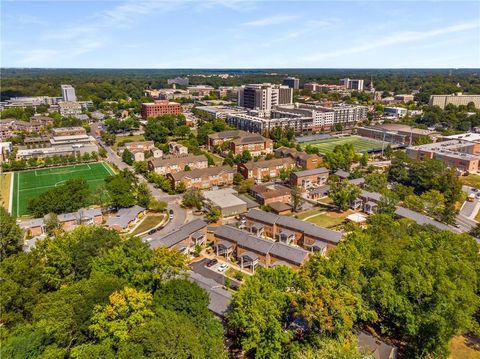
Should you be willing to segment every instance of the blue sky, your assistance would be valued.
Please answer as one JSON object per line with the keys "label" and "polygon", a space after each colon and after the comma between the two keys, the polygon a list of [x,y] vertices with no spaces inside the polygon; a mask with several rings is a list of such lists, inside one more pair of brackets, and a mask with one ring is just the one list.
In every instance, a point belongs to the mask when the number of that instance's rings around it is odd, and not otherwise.
{"label": "blue sky", "polygon": [[275,68],[298,67],[323,68],[403,68],[480,67],[480,1],[459,2],[373,1],[336,2],[316,1],[238,1],[234,0],[178,1],[2,1],[1,14],[1,67],[151,68]]}

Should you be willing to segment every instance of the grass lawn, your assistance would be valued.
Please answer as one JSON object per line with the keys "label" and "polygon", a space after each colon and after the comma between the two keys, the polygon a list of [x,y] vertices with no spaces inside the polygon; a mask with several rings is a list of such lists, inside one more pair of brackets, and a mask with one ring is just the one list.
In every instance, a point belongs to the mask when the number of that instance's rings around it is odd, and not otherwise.
{"label": "grass lawn", "polygon": [[326,211],[324,210],[326,209],[318,208],[311,210],[298,214],[297,217],[299,219],[304,220],[322,227],[328,228],[337,226],[343,223],[345,219],[348,215],[352,213],[351,209],[341,213]]}
{"label": "grass lawn", "polygon": [[336,145],[353,144],[355,151],[360,153],[368,151],[374,149],[378,149],[382,147],[382,142],[358,136],[346,136],[348,137],[334,138],[327,138],[327,139],[305,142],[300,145],[304,148],[308,145],[318,148],[321,154],[324,154],[328,152],[332,152]]}
{"label": "grass lawn", "polygon": [[467,345],[467,339],[463,336],[455,336],[450,342],[449,348],[451,353],[448,359],[480,359],[480,351],[473,348]]}
{"label": "grass lawn", "polygon": [[114,145],[111,147],[116,151],[119,146],[119,143],[124,142],[124,143],[129,142],[143,141],[145,140],[144,135],[134,135],[130,136],[116,136],[116,140]]}
{"label": "grass lawn", "polygon": [[137,235],[146,232],[155,227],[161,223],[165,216],[164,214],[160,214],[156,215],[148,214],[150,215],[145,216],[142,222],[136,228],[132,233],[133,235]]}
{"label": "grass lawn", "polygon": [[224,159],[220,156],[216,154],[210,153],[209,151],[210,157],[211,155],[214,161],[216,166],[219,166],[223,164]]}
{"label": "grass lawn", "polygon": [[472,174],[471,174],[467,176],[463,176],[459,177],[461,183],[465,185],[466,185],[480,189],[480,175]]}
{"label": "grass lawn", "polygon": [[77,178],[84,178],[88,183],[91,190],[94,190],[104,184],[104,179],[114,173],[110,166],[103,162],[97,162],[95,163],[83,164],[61,167],[48,168],[33,170],[15,172],[13,179],[13,193],[12,214],[16,216],[20,216],[28,214],[27,208],[29,200],[38,196],[49,189],[62,184],[70,179]]}
{"label": "grass lawn", "polygon": [[10,171],[9,173],[5,173],[1,175],[0,182],[0,205],[8,210],[9,203],[10,197],[10,190],[12,174]]}

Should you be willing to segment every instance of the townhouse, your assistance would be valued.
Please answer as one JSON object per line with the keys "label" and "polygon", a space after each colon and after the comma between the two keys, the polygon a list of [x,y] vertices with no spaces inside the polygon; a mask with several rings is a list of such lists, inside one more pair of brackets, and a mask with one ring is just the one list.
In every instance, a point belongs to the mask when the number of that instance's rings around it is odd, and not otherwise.
{"label": "townhouse", "polygon": [[259,156],[273,153],[273,141],[262,136],[258,134],[248,134],[235,139],[231,143],[231,151],[236,155],[241,154],[245,151],[250,151],[251,155],[255,157]]}
{"label": "townhouse", "polygon": [[182,226],[176,230],[160,238],[158,241],[159,246],[175,249],[185,254],[188,254],[193,252],[196,246],[205,246],[206,240],[207,223],[201,219],[195,219]]}
{"label": "townhouse", "polygon": [[378,203],[382,200],[382,195],[379,193],[362,190],[360,196],[351,203],[351,208],[355,210],[361,210],[366,213],[371,214],[378,212]]}
{"label": "townhouse", "polygon": [[261,238],[231,226],[226,225],[222,225],[213,229],[213,248],[217,256],[225,256],[226,258],[235,257],[241,268],[250,268],[254,273],[256,266],[272,267],[278,265],[287,265],[294,268],[298,268],[305,264],[309,256],[309,252],[301,248],[288,245],[283,243]]}
{"label": "townhouse", "polygon": [[187,155],[188,153],[188,149],[186,146],[179,144],[175,142],[170,142],[169,145],[169,153],[173,155],[178,156]]}
{"label": "townhouse", "polygon": [[293,186],[297,186],[302,188],[306,190],[312,188],[320,187],[326,184],[329,176],[329,171],[326,167],[318,168],[296,172],[292,172],[290,175],[290,184]]}
{"label": "townhouse", "polygon": [[148,163],[149,169],[155,172],[160,175],[165,175],[169,173],[176,173],[182,171],[184,171],[187,166],[190,170],[199,169],[204,169],[208,167],[208,162],[207,158],[203,155],[189,155],[181,157],[171,157],[162,159],[158,158],[149,160]]}
{"label": "townhouse", "polygon": [[336,247],[343,235],[341,232],[336,231],[320,227],[308,222],[303,221],[292,217],[282,216],[252,208],[246,215],[246,227],[252,233],[260,237],[266,237],[279,240],[281,242],[287,244],[299,245],[309,251],[318,251],[325,255],[329,249]]}
{"label": "townhouse", "polygon": [[142,218],[146,211],[146,209],[138,205],[134,205],[134,206],[126,208],[122,208],[112,217],[107,220],[106,224],[109,228],[114,229],[118,231],[125,231],[127,230],[137,223],[140,218]]}
{"label": "townhouse", "polygon": [[216,146],[220,146],[225,143],[233,141],[235,139],[239,138],[248,134],[248,132],[240,130],[229,130],[227,131],[223,131],[207,135],[206,142],[207,150],[212,151]]}
{"label": "townhouse", "polygon": [[163,151],[155,147],[154,142],[152,141],[142,141],[138,142],[133,142],[125,143],[124,147],[130,151],[133,155],[135,161],[145,161],[145,153],[150,152],[153,156],[153,158],[159,158],[163,157]]}
{"label": "townhouse", "polygon": [[252,185],[249,189],[249,193],[254,197],[259,204],[264,205],[269,205],[276,202],[285,203],[290,203],[291,199],[291,190],[285,186],[279,185],[265,185],[260,184],[256,185]]}
{"label": "townhouse", "polygon": [[279,159],[267,160],[263,160],[255,162],[252,161],[247,163],[238,165],[238,172],[241,173],[244,178],[247,179],[253,178],[258,183],[263,181],[261,180],[270,180],[268,179],[279,177],[281,171],[289,170],[295,168],[295,162],[290,158],[281,158]]}
{"label": "townhouse", "polygon": [[[101,225],[103,221],[103,216],[100,208],[82,208],[76,212],[61,214],[57,215],[58,222],[61,228],[65,231],[70,231],[79,225]],[[20,222],[20,227],[25,230],[28,236],[38,236],[46,233],[46,223],[49,219],[49,213],[42,218],[37,218],[27,221]]]}
{"label": "townhouse", "polygon": [[211,167],[196,169],[188,171],[171,172],[166,175],[174,188],[182,182],[184,183],[186,188],[208,189],[214,186],[221,186],[233,184],[233,179],[236,172],[235,168],[226,165],[226,166]]}
{"label": "townhouse", "polygon": [[317,168],[321,163],[321,159],[319,155],[313,154],[307,154],[306,152],[300,151],[294,148],[282,147],[275,149],[275,153],[277,157],[288,157],[292,158],[295,162],[297,166],[307,170]]}

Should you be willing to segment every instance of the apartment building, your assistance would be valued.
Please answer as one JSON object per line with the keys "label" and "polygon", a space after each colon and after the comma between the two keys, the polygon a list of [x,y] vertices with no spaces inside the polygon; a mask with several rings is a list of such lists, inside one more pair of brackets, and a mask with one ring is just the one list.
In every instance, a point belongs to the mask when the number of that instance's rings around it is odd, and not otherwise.
{"label": "apartment building", "polygon": [[251,209],[246,215],[246,227],[251,233],[264,238],[270,238],[289,245],[297,245],[302,247],[309,251],[318,251],[325,255],[329,249],[335,248],[342,238],[343,233],[317,226],[309,222],[299,220],[293,217],[276,215],[271,213],[255,209]]}
{"label": "apartment building", "polygon": [[385,116],[389,116],[397,118],[402,118],[408,115],[408,111],[406,108],[398,107],[384,107],[384,114]]}
{"label": "apartment building", "polygon": [[59,102],[58,105],[59,111],[61,115],[66,117],[71,116],[77,116],[82,114],[82,106],[79,102],[71,101],[62,101],[64,102]]}
{"label": "apartment building", "polygon": [[246,113],[245,109],[237,107],[227,106],[219,105],[221,106],[198,106],[194,109],[200,113],[203,113],[208,115],[214,118],[217,118],[226,119],[229,114],[234,113]]}
{"label": "apartment building", "polygon": [[75,102],[78,100],[77,99],[74,86],[68,85],[61,85],[62,100],[65,102]]}
{"label": "apartment building", "polygon": [[192,253],[196,246],[204,246],[206,242],[207,223],[201,219],[194,219],[175,230],[160,238],[158,241],[159,246],[178,250],[182,253],[187,254]]}
{"label": "apartment building", "polygon": [[471,95],[459,93],[448,95],[430,95],[429,105],[433,106],[437,106],[443,109],[449,104],[456,106],[464,105],[465,106],[469,104],[469,103],[473,103],[478,110],[480,107],[480,95]]}
{"label": "apartment building", "polygon": [[321,163],[321,157],[315,154],[307,154],[306,152],[300,151],[294,148],[285,147],[281,147],[274,150],[276,157],[284,157],[282,158],[288,157],[292,158],[295,162],[296,166],[307,170],[314,169],[318,167]]}
{"label": "apartment building", "polygon": [[170,142],[169,145],[169,153],[173,155],[178,156],[187,155],[188,153],[188,149],[186,146],[179,144],[175,142]]}
{"label": "apartment building", "polygon": [[273,267],[277,265],[287,265],[293,268],[299,268],[305,264],[309,256],[309,252],[299,247],[291,246],[281,242],[276,242],[256,236],[231,226],[226,225],[222,225],[213,229],[213,248],[217,256],[225,256],[226,258],[235,257],[241,268],[250,268],[253,273],[258,265],[265,267]]}
{"label": "apartment building", "polygon": [[81,135],[86,136],[87,134],[86,129],[82,127],[78,126],[73,126],[75,127],[64,127],[54,128],[51,130],[52,134],[54,137],[67,136],[72,136]]}
{"label": "apartment building", "polygon": [[187,165],[190,170],[200,169],[204,169],[208,167],[208,162],[207,158],[203,155],[198,155],[196,156],[190,155],[186,156],[180,157],[172,157],[161,159],[152,159],[148,161],[148,165],[150,170],[155,172],[160,175],[165,175],[169,173],[176,173],[184,170]]}
{"label": "apartment building", "polygon": [[244,107],[264,111],[268,111],[272,110],[274,106],[285,104],[291,104],[293,101],[293,89],[287,86],[281,85],[273,85],[269,83],[262,84],[249,84],[239,90],[238,95],[238,105]]}
{"label": "apartment building", "polygon": [[480,152],[480,143],[459,139],[452,139],[446,141],[423,145],[408,147],[406,151],[410,158],[419,160],[432,159],[441,161],[447,166],[456,169],[461,172],[466,172],[475,173],[479,170]]}
{"label": "apartment building", "polygon": [[275,202],[287,203],[291,203],[291,190],[287,187],[281,185],[271,184],[267,185],[263,184],[257,184],[250,187],[248,191],[254,197],[259,204],[264,205],[269,205]]}
{"label": "apartment building", "polygon": [[203,97],[208,96],[210,95],[213,90],[214,92],[214,87],[207,85],[193,85],[195,86],[191,86],[187,87],[187,91],[191,94],[195,96]]}
{"label": "apartment building", "polygon": [[141,141],[137,142],[131,142],[125,143],[124,147],[133,154],[135,161],[145,161],[145,154],[150,151],[152,156],[153,154],[153,158],[159,158],[163,157],[163,151],[155,147],[154,142],[152,141]]}
{"label": "apartment building", "polygon": [[306,190],[312,188],[320,187],[326,184],[329,176],[329,171],[326,167],[318,168],[296,172],[292,172],[290,175],[290,184],[293,186],[297,186],[302,188]]}
{"label": "apartment building", "polygon": [[340,79],[339,84],[345,88],[346,89],[359,91],[363,91],[364,89],[364,80],[359,79],[355,79],[345,78],[344,79]]}
{"label": "apartment building", "polygon": [[309,90],[313,92],[330,91],[340,91],[345,90],[345,87],[341,85],[323,84],[319,84],[315,82],[304,83],[304,88],[305,90]]}
{"label": "apartment building", "polygon": [[282,170],[287,170],[295,168],[295,162],[290,158],[281,158],[279,159],[267,160],[263,160],[255,162],[251,161],[244,164],[238,164],[238,172],[246,179],[252,178],[258,183],[262,182],[265,179],[278,178]]}
{"label": "apartment building", "polygon": [[142,103],[141,108],[141,114],[143,119],[146,119],[166,115],[178,115],[182,113],[182,109],[180,104],[175,102],[171,102],[167,100],[156,100],[152,103]]}
{"label": "apartment building", "polygon": [[207,149],[211,151],[217,146],[220,146],[227,142],[230,142],[234,140],[243,136],[247,136],[248,132],[240,130],[230,130],[226,131],[223,131],[207,135],[206,142]]}
{"label": "apartment building", "polygon": [[260,135],[256,134],[244,133],[237,138],[233,139],[230,144],[232,153],[236,155],[241,154],[245,151],[250,151],[251,155],[255,157],[259,156],[273,153],[273,141]]}
{"label": "apartment building", "polygon": [[414,95],[410,94],[399,94],[394,96],[394,101],[400,103],[405,103],[413,102],[414,100]]}
{"label": "apartment building", "polygon": [[186,188],[208,189],[214,186],[224,186],[233,184],[233,179],[236,172],[236,169],[229,166],[219,166],[217,167],[210,167],[195,169],[188,171],[171,172],[167,174],[167,180],[168,178],[174,188],[183,182]]}
{"label": "apartment building", "polygon": [[283,78],[282,84],[289,87],[290,88],[295,89],[299,89],[299,85],[300,81],[298,78],[294,77],[288,77],[284,79]]}

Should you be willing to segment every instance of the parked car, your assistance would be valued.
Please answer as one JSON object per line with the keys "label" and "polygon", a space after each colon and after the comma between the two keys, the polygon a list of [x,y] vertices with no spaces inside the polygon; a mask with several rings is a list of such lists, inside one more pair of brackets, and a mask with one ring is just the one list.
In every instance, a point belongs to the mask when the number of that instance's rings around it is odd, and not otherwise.
{"label": "parked car", "polygon": [[211,267],[219,262],[218,261],[217,259],[210,259],[212,260],[208,260],[206,263],[206,267]]}
{"label": "parked car", "polygon": [[227,270],[229,266],[229,265],[224,263],[220,265],[217,269],[218,272],[223,272]]}
{"label": "parked car", "polygon": [[149,235],[154,234],[157,230],[158,229],[154,228],[149,231],[148,232]]}

